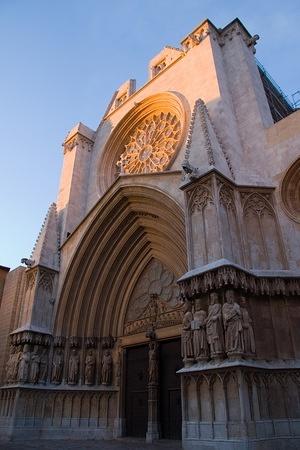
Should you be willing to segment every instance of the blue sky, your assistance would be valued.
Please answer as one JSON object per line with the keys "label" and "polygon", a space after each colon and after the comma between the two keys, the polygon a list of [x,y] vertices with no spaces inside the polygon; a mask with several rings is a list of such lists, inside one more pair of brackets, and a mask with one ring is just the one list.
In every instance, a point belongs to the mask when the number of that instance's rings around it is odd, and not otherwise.
{"label": "blue sky", "polygon": [[233,1],[159,0],[0,0],[0,35],[1,59],[0,82],[0,116],[1,138],[0,163],[1,214],[0,227],[0,264],[13,268],[18,266],[22,257],[29,257],[49,204],[56,200],[62,159],[62,142],[68,132],[79,120],[95,130],[114,91],[129,78],[137,78],[137,87],[146,82],[148,61],[166,45],[178,46],[180,40],[205,18],[209,18],[217,27],[222,27],[238,16],[251,33],[260,35],[256,55],[288,96],[300,89],[300,6],[299,0],[250,2]]}

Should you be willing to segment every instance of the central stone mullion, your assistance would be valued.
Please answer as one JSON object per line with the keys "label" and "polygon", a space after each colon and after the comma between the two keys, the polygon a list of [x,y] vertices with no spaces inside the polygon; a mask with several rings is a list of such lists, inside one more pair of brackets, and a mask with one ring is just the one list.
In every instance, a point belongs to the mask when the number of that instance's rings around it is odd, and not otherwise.
{"label": "central stone mullion", "polygon": [[159,439],[160,435],[159,430],[159,375],[158,352],[158,345],[157,340],[151,339],[149,343],[149,371],[148,394],[148,424],[146,436],[146,440],[149,444],[155,440]]}

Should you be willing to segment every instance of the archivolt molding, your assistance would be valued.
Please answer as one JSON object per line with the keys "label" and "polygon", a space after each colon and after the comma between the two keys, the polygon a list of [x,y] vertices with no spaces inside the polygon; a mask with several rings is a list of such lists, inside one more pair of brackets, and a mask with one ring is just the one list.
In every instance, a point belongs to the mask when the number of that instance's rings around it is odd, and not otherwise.
{"label": "archivolt molding", "polygon": [[186,112],[181,100],[175,93],[165,92],[148,97],[129,111],[114,129],[106,144],[98,166],[99,180],[99,188],[101,193],[105,192],[113,182],[118,172],[129,173],[142,173],[163,171],[169,168],[184,140],[186,128]]}
{"label": "archivolt molding", "polygon": [[185,231],[183,211],[176,202],[167,195],[156,189],[137,186],[120,187],[101,207],[80,243],[68,270],[59,301],[55,325],[55,334],[69,336],[101,336],[111,334],[116,337],[122,334],[123,324],[130,295],[135,284],[145,266],[152,258],[156,258],[178,277],[186,271],[186,254]]}
{"label": "archivolt molding", "polygon": [[282,181],[281,186],[281,197],[284,209],[291,219],[297,222],[300,222],[300,158],[298,158],[288,169]]}

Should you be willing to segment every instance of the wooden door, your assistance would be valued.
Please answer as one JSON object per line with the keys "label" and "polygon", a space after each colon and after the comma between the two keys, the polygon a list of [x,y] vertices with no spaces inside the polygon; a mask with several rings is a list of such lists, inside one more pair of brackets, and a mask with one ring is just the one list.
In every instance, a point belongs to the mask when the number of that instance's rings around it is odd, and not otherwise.
{"label": "wooden door", "polygon": [[182,368],[182,361],[180,353],[180,339],[176,340],[160,342],[160,411],[161,433],[161,438],[181,440],[182,417],[181,412],[181,399],[180,376],[176,374],[176,371]]}
{"label": "wooden door", "polygon": [[134,437],[146,437],[148,414],[148,393],[147,389],[148,381],[148,345],[143,345],[143,346],[128,348],[126,352],[126,387],[125,404],[126,426],[126,435]]}

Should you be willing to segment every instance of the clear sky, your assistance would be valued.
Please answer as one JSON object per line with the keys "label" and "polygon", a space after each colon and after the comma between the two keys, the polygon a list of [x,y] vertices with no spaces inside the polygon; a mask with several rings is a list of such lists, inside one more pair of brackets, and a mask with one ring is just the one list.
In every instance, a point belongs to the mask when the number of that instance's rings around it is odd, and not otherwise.
{"label": "clear sky", "polygon": [[222,27],[238,16],[251,33],[260,35],[256,55],[288,96],[300,89],[300,0],[267,0],[254,2],[237,0],[109,0],[0,0],[0,35],[1,59],[0,82],[0,124],[1,132],[0,165],[1,212],[0,225],[0,264],[13,268],[18,266],[22,257],[29,257],[49,205],[56,200],[62,159],[62,143],[68,131],[79,121],[95,130],[114,91],[128,78],[136,78],[138,87],[146,82],[148,61],[166,45],[178,46],[181,39],[203,20],[208,17],[217,27]]}

